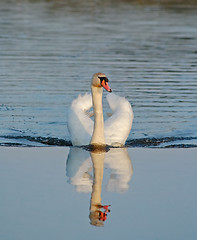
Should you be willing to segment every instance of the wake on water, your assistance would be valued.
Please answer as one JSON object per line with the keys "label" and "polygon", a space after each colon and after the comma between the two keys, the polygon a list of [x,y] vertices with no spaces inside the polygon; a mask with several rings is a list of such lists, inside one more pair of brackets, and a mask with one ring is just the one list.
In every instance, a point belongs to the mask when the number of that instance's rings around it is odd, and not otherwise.
{"label": "wake on water", "polygon": [[[129,139],[127,140],[125,146],[128,147],[139,147],[158,148],[192,148],[197,147],[197,137],[168,137],[156,138],[152,137],[154,138],[149,138]],[[0,136],[0,146],[10,146],[8,147],[14,146],[29,147],[50,146],[72,146],[72,144],[70,140],[61,139],[57,138],[49,137],[42,137],[22,136],[20,135],[16,136],[12,136],[6,135],[4,136]]]}

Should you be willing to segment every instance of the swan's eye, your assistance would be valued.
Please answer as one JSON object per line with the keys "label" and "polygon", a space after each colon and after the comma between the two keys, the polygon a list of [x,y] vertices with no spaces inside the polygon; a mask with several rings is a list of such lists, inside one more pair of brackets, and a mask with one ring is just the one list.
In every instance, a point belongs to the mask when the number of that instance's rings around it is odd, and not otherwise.
{"label": "swan's eye", "polygon": [[107,77],[98,77],[100,80],[102,84],[103,79],[105,82],[109,82],[109,81]]}

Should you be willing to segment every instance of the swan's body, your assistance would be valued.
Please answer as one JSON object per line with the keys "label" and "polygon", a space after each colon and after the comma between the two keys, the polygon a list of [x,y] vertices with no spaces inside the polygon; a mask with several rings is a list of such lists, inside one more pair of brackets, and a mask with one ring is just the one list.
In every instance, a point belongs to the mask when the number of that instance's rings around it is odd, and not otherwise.
{"label": "swan's body", "polygon": [[[123,146],[130,132],[132,125],[133,117],[133,113],[132,108],[129,102],[124,98],[111,93],[107,95],[107,100],[112,111],[112,116],[110,117],[104,122],[103,116],[102,99],[103,86],[106,90],[112,92],[108,85],[108,80],[105,75],[101,73],[98,73],[93,76],[91,88],[93,94],[84,94],[83,96],[79,95],[77,99],[73,100],[68,113],[68,129],[71,137],[71,141],[74,146],[89,145],[89,144],[96,145],[102,145]],[[93,106],[94,116],[94,122],[90,117],[87,111]],[[101,84],[100,78],[103,82],[105,77],[105,82]]]}

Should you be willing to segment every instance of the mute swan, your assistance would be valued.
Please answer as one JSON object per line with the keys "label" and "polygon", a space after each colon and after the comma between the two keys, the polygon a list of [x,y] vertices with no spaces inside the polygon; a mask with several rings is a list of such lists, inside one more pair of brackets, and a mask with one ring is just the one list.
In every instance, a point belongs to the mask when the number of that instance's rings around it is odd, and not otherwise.
{"label": "mute swan", "polygon": [[[92,78],[91,87],[91,94],[79,95],[77,99],[73,100],[68,112],[68,130],[70,134],[72,144],[75,146],[87,145],[92,144],[90,145],[103,146],[107,145],[116,146],[123,146],[130,132],[132,126],[133,116],[134,118],[132,108],[129,102],[124,98],[111,93],[107,95],[107,100],[112,111],[112,116],[107,119],[104,124],[103,114],[102,99],[103,87],[109,92],[113,92],[112,91],[108,84],[109,81],[105,74],[101,73],[95,73]],[[93,104],[94,122],[90,117],[91,113],[88,113],[88,111],[92,106]]]}

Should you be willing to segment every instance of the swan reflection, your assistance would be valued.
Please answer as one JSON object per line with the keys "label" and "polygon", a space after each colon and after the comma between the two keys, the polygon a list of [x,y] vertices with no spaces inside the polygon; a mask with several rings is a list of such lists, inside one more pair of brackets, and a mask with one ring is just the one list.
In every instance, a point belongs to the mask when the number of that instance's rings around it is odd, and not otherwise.
{"label": "swan reflection", "polygon": [[129,182],[131,179],[133,172],[132,164],[128,152],[126,148],[112,148],[107,152],[102,151],[98,152],[89,152],[83,149],[84,148],[71,147],[67,160],[66,165],[66,175],[70,184],[74,185],[77,192],[84,192],[86,193],[91,192],[90,209],[90,223],[97,226],[102,226],[107,217],[107,213],[110,211],[109,208],[110,205],[102,205],[101,200],[102,185],[104,168],[110,170],[110,172],[106,186],[106,190],[109,192],[115,192],[122,193],[127,191],[129,187]]}
{"label": "swan reflection", "polygon": [[92,173],[92,167],[93,169],[91,157],[89,152],[82,149],[83,148],[71,147],[69,153],[66,165],[66,175],[69,179],[69,183],[75,186],[75,190],[78,192],[85,192],[87,193],[92,191],[93,178]]}

